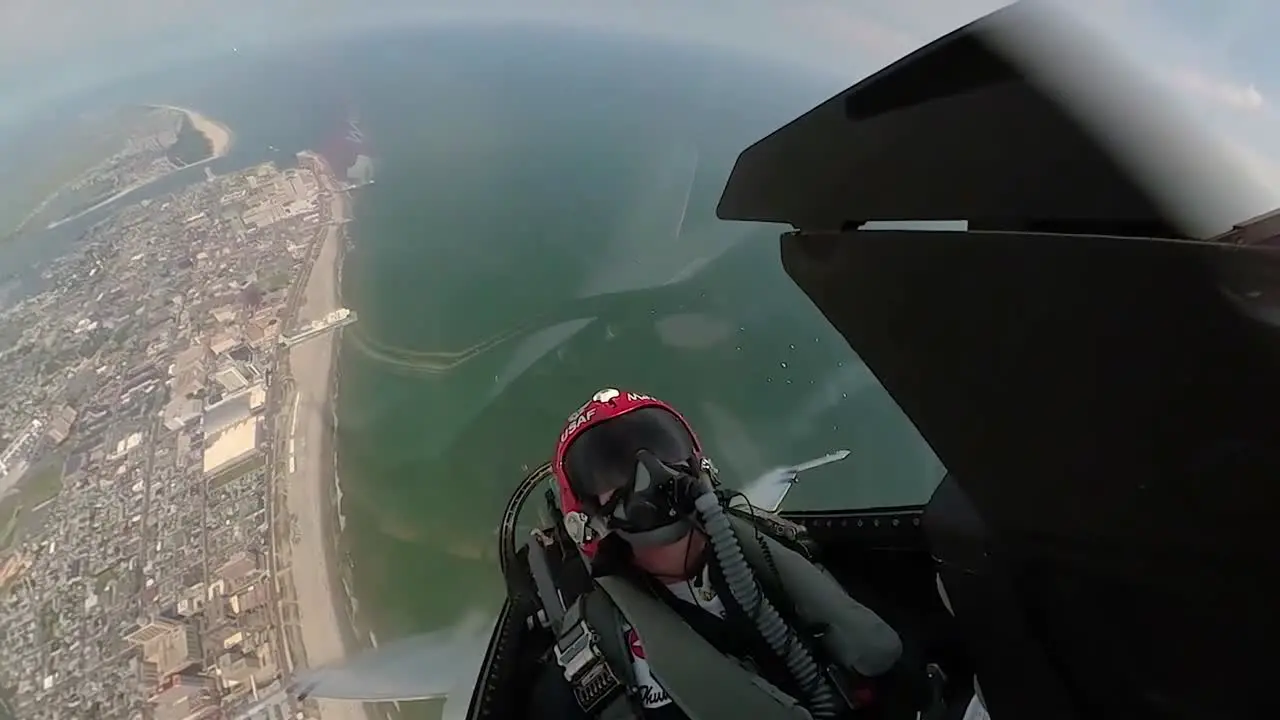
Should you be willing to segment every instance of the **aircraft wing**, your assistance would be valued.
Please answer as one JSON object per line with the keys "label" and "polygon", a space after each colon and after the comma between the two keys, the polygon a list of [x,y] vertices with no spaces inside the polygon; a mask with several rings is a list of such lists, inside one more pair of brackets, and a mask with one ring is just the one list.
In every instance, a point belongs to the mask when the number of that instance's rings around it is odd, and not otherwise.
{"label": "aircraft wing", "polygon": [[477,614],[466,618],[455,627],[440,631],[411,636],[386,643],[333,664],[299,672],[294,685],[295,694],[306,697],[373,702],[412,701],[445,698],[468,681],[464,676],[467,670],[478,665],[486,650],[493,621]]}
{"label": "aircraft wing", "polygon": [[790,490],[798,480],[799,473],[843,460],[851,454],[850,450],[844,449],[791,466],[772,469],[744,486],[740,496],[736,496],[730,501],[731,505],[749,503],[756,508],[770,512],[777,512]]}

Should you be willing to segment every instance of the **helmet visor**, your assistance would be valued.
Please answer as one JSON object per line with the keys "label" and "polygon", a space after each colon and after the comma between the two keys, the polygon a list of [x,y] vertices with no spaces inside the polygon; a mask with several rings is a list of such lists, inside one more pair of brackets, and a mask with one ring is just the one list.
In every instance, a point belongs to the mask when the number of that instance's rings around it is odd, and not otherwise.
{"label": "helmet visor", "polygon": [[581,500],[596,506],[602,496],[627,486],[636,477],[639,450],[647,450],[666,464],[688,463],[696,454],[694,440],[680,418],[665,409],[654,407],[646,407],[608,420],[588,429],[572,442],[565,453],[564,470],[570,486]]}

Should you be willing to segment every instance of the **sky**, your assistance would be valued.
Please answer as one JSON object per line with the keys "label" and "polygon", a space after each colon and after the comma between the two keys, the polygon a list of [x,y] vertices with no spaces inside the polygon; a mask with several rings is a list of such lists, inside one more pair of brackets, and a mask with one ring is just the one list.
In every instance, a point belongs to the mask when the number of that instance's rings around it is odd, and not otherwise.
{"label": "sky", "polygon": [[[831,78],[833,93],[927,42],[1008,3],[997,0],[119,0],[3,0],[0,11],[0,124],[41,103],[174,61],[222,53],[233,46],[247,49],[304,38],[384,27],[474,19],[504,20],[612,30],[744,52]],[[1169,90],[1190,116],[1227,144],[1244,168],[1272,191],[1280,207],[1280,133],[1276,132],[1280,91],[1280,47],[1270,37],[1280,25],[1280,3],[1257,0],[1073,0],[1068,7],[1129,55]]]}

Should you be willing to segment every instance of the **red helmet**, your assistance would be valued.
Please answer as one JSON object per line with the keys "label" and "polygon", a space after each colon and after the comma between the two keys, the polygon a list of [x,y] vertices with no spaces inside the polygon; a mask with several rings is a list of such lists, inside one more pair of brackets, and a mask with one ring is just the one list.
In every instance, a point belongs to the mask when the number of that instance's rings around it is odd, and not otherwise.
{"label": "red helmet", "polygon": [[[561,509],[569,522],[574,514],[581,514],[577,522],[594,517],[600,508],[596,498],[625,486],[635,475],[637,450],[646,449],[665,462],[701,462],[702,456],[700,444],[692,428],[683,416],[665,402],[649,396],[610,388],[602,390],[570,416],[558,439],[552,463],[559,490]],[[589,539],[582,543],[584,551],[593,556],[598,539]]]}

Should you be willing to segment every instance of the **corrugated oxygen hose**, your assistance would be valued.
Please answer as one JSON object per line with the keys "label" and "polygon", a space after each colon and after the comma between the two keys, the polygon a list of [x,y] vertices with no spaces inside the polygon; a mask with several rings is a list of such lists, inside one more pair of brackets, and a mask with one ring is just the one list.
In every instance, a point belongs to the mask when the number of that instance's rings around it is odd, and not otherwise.
{"label": "corrugated oxygen hose", "polygon": [[739,607],[750,616],[774,653],[782,659],[799,687],[808,696],[803,703],[815,720],[833,719],[839,712],[835,694],[822,677],[820,669],[809,651],[791,630],[760,589],[752,569],[745,559],[729,519],[714,492],[704,478],[702,491],[695,501],[695,507],[703,522],[715,555],[727,584]]}

